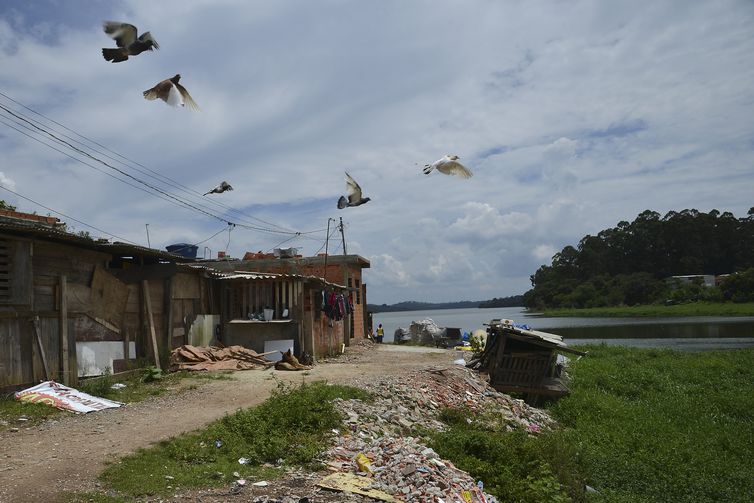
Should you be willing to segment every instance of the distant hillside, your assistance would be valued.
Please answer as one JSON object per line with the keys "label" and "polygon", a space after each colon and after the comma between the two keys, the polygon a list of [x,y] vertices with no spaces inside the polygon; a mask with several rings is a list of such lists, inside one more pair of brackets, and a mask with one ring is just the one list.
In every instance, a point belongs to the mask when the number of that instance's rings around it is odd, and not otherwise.
{"label": "distant hillside", "polygon": [[494,298],[491,300],[481,302],[478,307],[481,308],[513,307],[523,307],[523,295],[517,295],[515,296],[506,297],[500,298]]}
{"label": "distant hillside", "polygon": [[373,313],[430,310],[490,307],[503,307],[522,306],[523,296],[509,297],[484,301],[461,301],[455,302],[435,303],[412,301],[407,301],[389,305],[385,304],[380,305],[374,304],[367,304],[368,311]]}

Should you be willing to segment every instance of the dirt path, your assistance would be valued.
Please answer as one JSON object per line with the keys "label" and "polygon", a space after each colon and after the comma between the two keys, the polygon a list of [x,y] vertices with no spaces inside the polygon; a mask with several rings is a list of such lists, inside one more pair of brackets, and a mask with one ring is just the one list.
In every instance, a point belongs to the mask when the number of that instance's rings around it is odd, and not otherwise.
{"label": "dirt path", "polygon": [[172,393],[125,407],[84,415],[70,415],[20,432],[0,432],[0,503],[44,501],[49,502],[59,501],[62,492],[94,490],[97,486],[96,478],[107,462],[159,441],[200,427],[238,409],[254,406],[264,401],[276,385],[276,378],[285,382],[298,383],[302,381],[326,380],[333,383],[346,384],[357,378],[383,374],[396,375],[420,367],[449,364],[455,359],[455,352],[428,348],[382,345],[368,348],[358,346],[347,349],[346,354],[336,360],[319,364],[305,376],[299,372],[287,372],[254,370],[234,373],[236,380],[209,381],[195,389],[186,389],[196,381],[186,380]]}

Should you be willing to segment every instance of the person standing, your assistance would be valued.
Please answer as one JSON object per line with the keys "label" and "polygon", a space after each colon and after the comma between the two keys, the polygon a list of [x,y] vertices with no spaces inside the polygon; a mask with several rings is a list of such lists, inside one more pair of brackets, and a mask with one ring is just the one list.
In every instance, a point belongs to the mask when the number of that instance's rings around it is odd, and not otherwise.
{"label": "person standing", "polygon": [[384,330],[381,323],[380,325],[379,323],[376,334],[376,338],[375,338],[377,343],[382,343],[383,341],[384,334]]}

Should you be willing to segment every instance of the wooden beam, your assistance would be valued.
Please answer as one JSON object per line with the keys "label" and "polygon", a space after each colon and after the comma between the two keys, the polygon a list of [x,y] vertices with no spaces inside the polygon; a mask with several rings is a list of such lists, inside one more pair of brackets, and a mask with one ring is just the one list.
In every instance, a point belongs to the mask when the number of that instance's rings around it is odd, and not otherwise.
{"label": "wooden beam", "polygon": [[127,329],[125,329],[123,339],[123,347],[125,364],[127,369],[130,369],[131,364],[130,357],[130,331]]}
{"label": "wooden beam", "polygon": [[149,325],[150,334],[155,366],[159,369],[161,369],[157,339],[151,302],[148,280],[143,280],[142,285],[143,297],[146,309],[147,321]]}
{"label": "wooden beam", "polygon": [[67,386],[71,385],[69,353],[68,326],[67,290],[67,277],[64,275],[60,275],[60,298],[59,321],[59,332],[61,352],[63,383]]}
{"label": "wooden beam", "polygon": [[172,351],[173,347],[173,317],[174,313],[173,304],[173,288],[174,286],[173,277],[165,279],[164,298],[165,306],[163,312],[165,313],[166,319],[165,347],[168,352]]}
{"label": "wooden beam", "polygon": [[50,373],[48,365],[46,356],[42,342],[40,328],[40,321],[38,316],[34,316],[32,320],[35,332],[35,337],[37,345],[43,365],[45,378],[46,380],[50,380]]}

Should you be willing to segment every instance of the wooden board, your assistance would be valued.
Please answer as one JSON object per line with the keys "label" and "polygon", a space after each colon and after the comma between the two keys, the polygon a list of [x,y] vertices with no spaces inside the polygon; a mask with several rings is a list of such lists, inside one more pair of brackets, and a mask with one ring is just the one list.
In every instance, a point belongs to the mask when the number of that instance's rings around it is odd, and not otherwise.
{"label": "wooden board", "polygon": [[197,299],[201,298],[200,287],[200,277],[196,274],[178,273],[172,278],[173,284],[173,299]]}
{"label": "wooden board", "polygon": [[72,318],[73,331],[75,332],[75,340],[82,342],[111,341],[118,341],[122,340],[121,330],[104,320],[99,319],[86,315],[80,315]]}
{"label": "wooden board", "polygon": [[91,286],[91,305],[87,312],[95,317],[104,319],[116,325],[120,324],[122,317],[127,305],[129,294],[129,289],[127,285],[100,267],[96,267],[93,274]]}

